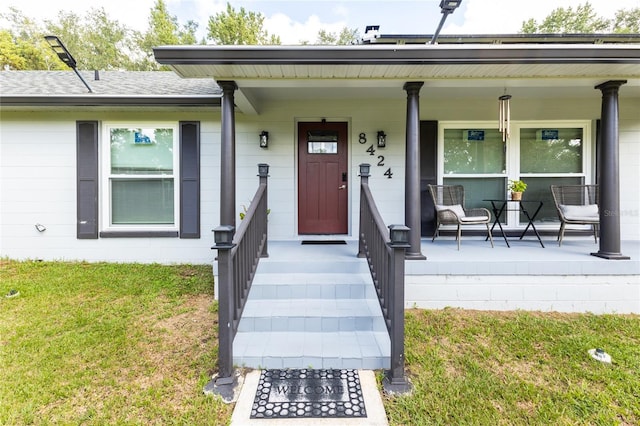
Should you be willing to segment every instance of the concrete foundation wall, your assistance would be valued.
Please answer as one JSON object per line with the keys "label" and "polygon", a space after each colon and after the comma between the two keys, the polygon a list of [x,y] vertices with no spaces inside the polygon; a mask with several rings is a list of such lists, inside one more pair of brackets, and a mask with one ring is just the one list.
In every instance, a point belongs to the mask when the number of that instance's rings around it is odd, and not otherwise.
{"label": "concrete foundation wall", "polygon": [[514,310],[605,313],[640,313],[640,284],[636,275],[597,276],[577,275],[564,276],[560,275],[518,275],[472,276],[466,275],[424,276],[406,276],[405,299],[405,308],[440,309],[450,307],[484,310]]}

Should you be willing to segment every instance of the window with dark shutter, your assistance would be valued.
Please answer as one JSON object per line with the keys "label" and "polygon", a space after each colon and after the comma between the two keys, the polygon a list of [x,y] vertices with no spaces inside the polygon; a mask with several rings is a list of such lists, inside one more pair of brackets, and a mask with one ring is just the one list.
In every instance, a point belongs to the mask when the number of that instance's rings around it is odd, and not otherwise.
{"label": "window with dark shutter", "polygon": [[180,238],[200,238],[200,122],[180,122],[180,234]]}
{"label": "window with dark shutter", "polygon": [[98,121],[79,121],[76,123],[77,129],[77,162],[77,239],[98,239]]}

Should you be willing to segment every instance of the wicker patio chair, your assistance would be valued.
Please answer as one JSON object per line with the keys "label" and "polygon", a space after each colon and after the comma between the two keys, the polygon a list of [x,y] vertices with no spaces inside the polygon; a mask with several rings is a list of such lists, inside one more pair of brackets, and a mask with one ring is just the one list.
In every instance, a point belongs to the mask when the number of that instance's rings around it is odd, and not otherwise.
{"label": "wicker patio chair", "polygon": [[465,209],[465,202],[464,187],[461,185],[428,185],[429,191],[433,200],[436,211],[437,225],[434,232],[432,242],[433,242],[438,234],[441,225],[457,225],[457,232],[456,237],[458,245],[458,250],[460,249],[461,233],[461,229],[462,225],[472,225],[485,224],[492,248],[494,246],[489,224],[491,221],[491,213],[486,208],[481,208]]}
{"label": "wicker patio chair", "polygon": [[559,218],[561,223],[557,239],[561,247],[564,234],[567,225],[591,225],[593,232],[595,242],[597,243],[599,228],[599,193],[597,185],[551,185],[550,187]]}

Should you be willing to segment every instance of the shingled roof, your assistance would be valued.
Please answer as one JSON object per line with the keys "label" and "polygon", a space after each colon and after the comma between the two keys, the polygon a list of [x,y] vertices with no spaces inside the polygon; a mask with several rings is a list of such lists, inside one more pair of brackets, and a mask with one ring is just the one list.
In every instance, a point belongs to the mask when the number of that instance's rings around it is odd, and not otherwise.
{"label": "shingled roof", "polygon": [[187,106],[220,105],[221,90],[213,79],[194,79],[182,78],[172,72],[100,71],[79,71],[93,92],[90,92],[74,72],[70,71],[0,71],[0,102],[3,106],[20,105],[70,105],[84,106],[91,105],[179,105]]}

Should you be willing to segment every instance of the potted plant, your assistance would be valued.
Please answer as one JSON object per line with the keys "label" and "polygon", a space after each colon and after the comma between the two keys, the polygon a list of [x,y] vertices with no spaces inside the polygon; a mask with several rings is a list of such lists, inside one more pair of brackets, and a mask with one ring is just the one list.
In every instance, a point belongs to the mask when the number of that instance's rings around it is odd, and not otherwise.
{"label": "potted plant", "polygon": [[527,186],[527,185],[524,181],[520,180],[510,180],[509,183],[508,188],[511,192],[511,199],[514,200],[521,200],[522,196],[522,193],[526,190]]}

